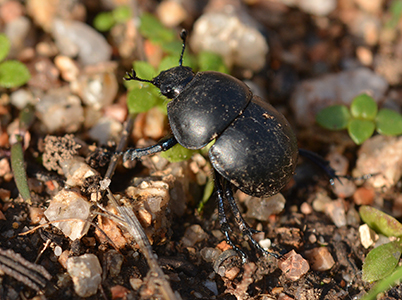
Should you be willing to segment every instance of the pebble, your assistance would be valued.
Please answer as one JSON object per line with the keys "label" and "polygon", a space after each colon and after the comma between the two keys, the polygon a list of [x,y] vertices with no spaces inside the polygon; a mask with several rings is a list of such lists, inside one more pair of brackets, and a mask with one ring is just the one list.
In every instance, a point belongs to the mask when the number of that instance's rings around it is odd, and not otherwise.
{"label": "pebble", "polygon": [[335,200],[330,202],[326,207],[326,211],[325,209],[326,214],[330,217],[333,222],[338,228],[346,225],[346,215],[343,200],[339,199],[340,200]]}
{"label": "pebble", "polygon": [[[244,18],[240,18],[234,9],[229,5],[219,12],[211,12],[205,13],[195,22],[190,42],[191,47],[195,53],[202,51],[208,51],[216,53],[220,55],[228,66],[236,65],[237,66],[257,71],[264,67],[266,63],[266,57],[268,53],[268,45],[266,40],[256,27],[244,22]],[[248,16],[245,16],[245,11],[242,11],[242,17],[252,19]]]}
{"label": "pebble", "polygon": [[373,188],[363,187],[359,187],[355,192],[353,195],[353,199],[355,204],[358,205],[370,205],[373,203],[375,196],[375,192]]}
{"label": "pebble", "polygon": [[218,291],[217,285],[215,281],[209,280],[207,280],[203,282],[203,285],[207,288],[216,296],[217,296],[219,292]]}
{"label": "pebble", "polygon": [[206,248],[201,249],[200,253],[202,258],[207,262],[212,262],[216,260],[218,256],[222,253],[222,251],[218,249],[209,247],[204,247]]}
{"label": "pebble", "polygon": [[[52,198],[47,209],[44,213],[47,219],[51,221],[66,219],[75,219],[86,220],[90,217],[91,211],[90,212],[91,205],[77,190],[73,189],[69,190],[63,189]],[[58,222],[51,224],[60,229],[66,237],[68,237],[73,241],[82,237],[88,232],[89,227],[89,223],[75,220],[72,221]]]}
{"label": "pebble", "polygon": [[309,271],[310,267],[307,261],[299,254],[298,254],[293,250],[290,251],[283,256],[283,259],[279,260],[278,265],[279,269],[283,272],[285,277],[290,280],[292,281],[296,281],[298,280],[305,274]]}
{"label": "pebble", "polygon": [[84,120],[84,111],[81,105],[80,99],[76,96],[71,94],[68,87],[63,87],[61,88],[49,90],[36,104],[36,109],[38,116],[45,128],[46,132],[50,133],[62,131],[67,132],[76,132],[80,127]]}
{"label": "pebble", "polygon": [[119,276],[124,259],[123,255],[113,249],[108,251],[105,256],[106,256],[106,263],[109,275],[113,277]]}
{"label": "pebble", "polygon": [[377,135],[365,141],[360,148],[358,152],[358,158],[356,164],[356,168],[353,172],[353,177],[358,177],[370,174],[377,174],[366,180],[366,183],[376,189],[380,189],[384,192],[394,186],[399,180],[402,174],[402,137],[392,137],[380,135]]}
{"label": "pebble", "polygon": [[142,286],[143,282],[142,279],[138,278],[133,278],[132,276],[129,281],[130,285],[134,291],[140,290],[138,289]]}
{"label": "pebble", "polygon": [[337,4],[337,0],[328,0],[324,1],[320,0],[299,0],[297,4],[298,7],[303,11],[309,14],[310,14],[318,16],[325,16],[329,14],[336,9]]}
{"label": "pebble", "polygon": [[327,247],[317,247],[319,248],[314,248],[310,250],[305,250],[305,255],[309,261],[312,269],[316,271],[326,271],[332,268],[335,263],[335,262],[333,258]]}
{"label": "pebble", "polygon": [[4,23],[8,23],[18,18],[23,15],[24,11],[24,6],[18,1],[3,1],[1,5],[0,6],[0,18]]}
{"label": "pebble", "polygon": [[339,197],[344,199],[353,196],[357,188],[356,185],[353,180],[352,180],[346,178],[340,177],[339,180],[337,179],[334,180],[333,188],[333,192]]}
{"label": "pebble", "polygon": [[127,299],[127,296],[130,292],[130,290],[123,286],[119,285],[116,285],[110,288],[111,295],[112,293],[111,299]]}
{"label": "pebble", "polygon": [[76,81],[71,83],[72,90],[78,94],[82,100],[84,104],[90,107],[95,110],[99,110],[108,105],[112,104],[112,103],[116,97],[118,89],[118,85],[116,77],[113,72],[106,71],[102,72],[96,72],[84,72],[79,75]]}
{"label": "pebble", "polygon": [[326,193],[322,192],[318,192],[315,196],[315,198],[312,203],[312,206],[315,211],[320,212],[325,212],[326,210],[327,205],[332,201],[331,199]]}
{"label": "pebble", "polygon": [[69,20],[55,19],[52,26],[52,32],[56,42],[56,44],[62,54],[71,57],[78,56],[79,61],[85,66],[90,65],[94,65],[103,62],[109,61],[112,53],[112,49],[103,36],[93,28],[82,22]]}
{"label": "pebble", "polygon": [[262,221],[268,221],[271,215],[278,214],[282,212],[285,206],[286,200],[281,193],[279,193],[270,197],[265,197],[259,198],[255,197],[251,197],[245,200],[245,203],[247,207],[247,217],[256,219]]}
{"label": "pebble", "polygon": [[98,259],[94,254],[86,254],[76,257],[70,257],[67,261],[67,271],[72,278],[74,285],[74,289],[78,296],[83,297],[88,297],[94,295],[97,291],[100,284],[102,280],[101,276],[102,272],[102,269]]}
{"label": "pebble", "polygon": [[363,92],[367,92],[371,94],[374,99],[378,102],[384,95],[388,87],[388,83],[383,77],[364,67],[356,69],[340,72],[336,74],[332,74],[326,75],[319,79],[311,79],[302,81],[296,88],[292,96],[290,104],[295,114],[296,119],[299,125],[305,127],[312,126],[315,122],[315,116],[319,111],[328,106],[336,104],[344,104],[349,106],[355,96]]}
{"label": "pebble", "polygon": [[377,14],[381,9],[384,2],[384,0],[372,0],[368,1],[364,0],[354,0],[355,3],[362,9],[370,13]]}
{"label": "pebble", "polygon": [[368,249],[369,247],[373,245],[378,238],[378,235],[366,224],[364,224],[359,227],[359,233],[361,244],[362,244],[364,248]]}
{"label": "pebble", "polygon": [[208,237],[208,236],[199,224],[194,224],[187,228],[181,241],[185,247],[192,247],[197,243],[202,241]]}
{"label": "pebble", "polygon": [[95,124],[92,128],[89,129],[88,133],[91,139],[96,140],[101,145],[106,145],[110,141],[118,142],[121,137],[120,135],[123,129],[123,124],[113,118],[109,117],[101,117]]}
{"label": "pebble", "polygon": [[304,214],[307,215],[312,213],[313,212],[313,208],[312,207],[309,203],[305,202],[303,202],[300,207],[300,211]]}
{"label": "pebble", "polygon": [[98,172],[92,168],[86,163],[84,158],[76,156],[70,159],[65,160],[61,160],[59,163],[62,169],[63,173],[66,178],[66,185],[71,187],[78,186],[83,186],[85,179],[89,177],[98,175]]}
{"label": "pebble", "polygon": [[[55,89],[60,87],[60,83],[59,76],[60,74],[58,70],[50,59],[46,57],[35,57],[27,66],[31,74],[31,77],[28,83],[29,87],[38,89],[46,91]],[[67,87],[64,88],[67,90]]]}
{"label": "pebble", "polygon": [[10,103],[14,106],[20,110],[21,110],[29,104],[34,104],[34,98],[33,93],[25,89],[21,88],[11,93],[10,98]]}
{"label": "pebble", "polygon": [[61,76],[65,81],[70,82],[76,80],[80,72],[78,65],[74,60],[67,56],[61,55],[59,55],[55,57],[54,62],[56,66],[60,71]]}
{"label": "pebble", "polygon": [[159,19],[166,27],[175,27],[177,26],[185,20],[188,16],[188,15],[181,2],[173,0],[165,0],[160,3],[157,8],[156,12]]}
{"label": "pebble", "polygon": [[11,45],[11,48],[9,56],[11,58],[17,58],[18,54],[25,48],[27,40],[30,30],[32,27],[31,21],[25,16],[21,16],[17,18],[4,25],[4,32],[10,41]]}
{"label": "pebble", "polygon": [[28,205],[29,213],[29,217],[31,221],[31,224],[38,224],[43,217],[44,217],[44,213],[43,209],[39,207],[35,207],[30,205],[29,207]]}
{"label": "pebble", "polygon": [[356,209],[353,207],[349,208],[349,209],[346,214],[346,219],[347,225],[354,226],[358,226],[361,222],[360,216]]}

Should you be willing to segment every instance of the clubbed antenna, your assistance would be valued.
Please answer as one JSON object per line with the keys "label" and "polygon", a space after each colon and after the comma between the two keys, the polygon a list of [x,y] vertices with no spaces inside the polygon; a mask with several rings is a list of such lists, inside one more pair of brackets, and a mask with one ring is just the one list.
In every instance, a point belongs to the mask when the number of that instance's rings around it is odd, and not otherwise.
{"label": "clubbed antenna", "polygon": [[127,72],[126,73],[127,77],[124,77],[124,80],[129,81],[133,80],[137,81],[146,82],[153,84],[153,81],[152,80],[148,80],[137,77],[136,73],[133,68],[131,71],[131,73]]}
{"label": "clubbed antenna", "polygon": [[183,58],[184,53],[186,44],[187,32],[185,29],[183,29],[180,34],[180,36],[182,40],[182,49],[179,61],[179,66],[182,66]]}

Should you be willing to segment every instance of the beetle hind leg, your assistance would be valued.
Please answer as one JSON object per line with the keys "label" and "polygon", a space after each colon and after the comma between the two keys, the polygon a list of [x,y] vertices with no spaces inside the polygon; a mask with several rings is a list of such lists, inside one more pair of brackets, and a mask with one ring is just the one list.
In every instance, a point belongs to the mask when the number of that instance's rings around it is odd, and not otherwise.
{"label": "beetle hind leg", "polygon": [[252,235],[255,233],[260,232],[250,227],[241,215],[235,199],[230,185],[228,184],[225,189],[225,196],[227,200],[228,201],[232,212],[235,218],[236,223],[237,223],[239,228],[242,232],[243,236],[246,236],[253,246],[264,255],[270,255],[276,258],[280,258],[280,255],[270,251],[268,251],[261,246],[253,237]]}

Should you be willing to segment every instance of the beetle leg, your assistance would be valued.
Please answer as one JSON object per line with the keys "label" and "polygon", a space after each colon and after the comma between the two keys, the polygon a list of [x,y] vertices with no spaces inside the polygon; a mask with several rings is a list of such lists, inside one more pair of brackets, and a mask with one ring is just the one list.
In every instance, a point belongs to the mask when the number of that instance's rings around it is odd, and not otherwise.
{"label": "beetle leg", "polygon": [[148,147],[140,149],[129,149],[125,152],[123,157],[123,161],[139,159],[144,156],[146,156],[165,151],[171,148],[178,143],[175,137],[171,136],[165,138],[160,141],[155,145]]}
{"label": "beetle leg", "polygon": [[221,183],[220,182],[221,177],[215,170],[215,184],[217,196],[218,213],[218,217],[221,231],[224,235],[228,244],[241,256],[243,263],[247,263],[247,255],[238,247],[234,244],[229,235],[230,232],[232,231],[228,222],[225,212],[223,198],[224,200],[224,195]]}
{"label": "beetle leg", "polygon": [[265,255],[270,255],[276,258],[279,258],[280,256],[274,252],[268,251],[261,247],[261,245],[253,238],[252,234],[259,231],[254,230],[250,227],[243,218],[239,210],[230,185],[227,185],[225,189],[225,196],[229,203],[236,222],[238,225],[244,236],[247,236],[249,240],[257,250],[258,250]]}

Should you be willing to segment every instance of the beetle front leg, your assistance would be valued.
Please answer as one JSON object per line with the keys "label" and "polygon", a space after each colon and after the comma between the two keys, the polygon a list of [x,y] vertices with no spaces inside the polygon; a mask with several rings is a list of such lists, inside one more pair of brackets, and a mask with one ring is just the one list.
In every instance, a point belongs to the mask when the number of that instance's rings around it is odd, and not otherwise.
{"label": "beetle front leg", "polygon": [[177,139],[173,136],[168,136],[160,141],[156,144],[152,146],[140,149],[129,149],[124,153],[123,157],[123,161],[140,159],[141,157],[150,155],[168,150],[178,143]]}

